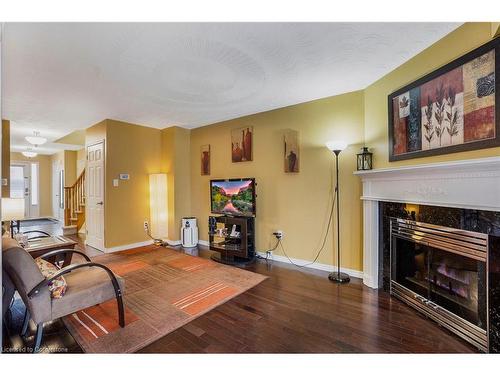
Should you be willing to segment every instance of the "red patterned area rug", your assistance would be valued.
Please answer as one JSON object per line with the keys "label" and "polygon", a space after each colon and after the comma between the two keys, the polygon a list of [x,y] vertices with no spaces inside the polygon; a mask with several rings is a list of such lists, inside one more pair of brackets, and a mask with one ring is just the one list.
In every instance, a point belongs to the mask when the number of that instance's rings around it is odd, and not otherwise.
{"label": "red patterned area rug", "polygon": [[125,290],[124,294],[126,325],[123,329],[118,324],[117,307],[115,299],[62,318],[65,324],[75,339],[86,353],[130,353],[140,349],[258,284],[267,278],[265,276],[234,267],[227,266],[205,259],[184,254],[170,249],[149,246],[136,249],[94,257],[94,261],[107,265],[117,274],[125,279]]}

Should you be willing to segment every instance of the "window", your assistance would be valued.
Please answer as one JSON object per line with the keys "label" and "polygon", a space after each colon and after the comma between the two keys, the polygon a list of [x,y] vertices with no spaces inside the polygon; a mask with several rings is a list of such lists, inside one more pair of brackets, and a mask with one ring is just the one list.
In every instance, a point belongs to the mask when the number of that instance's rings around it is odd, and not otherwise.
{"label": "window", "polygon": [[31,166],[31,205],[38,205],[39,196],[38,185],[38,164],[36,163],[32,163]]}
{"label": "window", "polygon": [[25,195],[24,166],[12,165],[10,167],[10,198],[23,198]]}

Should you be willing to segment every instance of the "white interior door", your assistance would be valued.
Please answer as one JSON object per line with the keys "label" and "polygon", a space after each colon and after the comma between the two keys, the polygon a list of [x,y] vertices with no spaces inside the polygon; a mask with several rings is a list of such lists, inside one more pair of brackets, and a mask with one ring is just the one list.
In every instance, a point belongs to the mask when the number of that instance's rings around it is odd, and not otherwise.
{"label": "white interior door", "polygon": [[39,169],[38,162],[13,162],[10,167],[11,182],[10,189],[10,198],[25,198],[25,218],[39,218]]}
{"label": "white interior door", "polygon": [[86,179],[87,183],[86,212],[86,226],[87,230],[86,243],[104,252],[104,207],[105,203],[104,196],[104,141],[101,142],[87,147],[87,164]]}
{"label": "white interior door", "polygon": [[64,219],[64,172],[61,159],[58,161],[54,161],[52,167],[52,209],[53,217],[58,220],[62,222]]}

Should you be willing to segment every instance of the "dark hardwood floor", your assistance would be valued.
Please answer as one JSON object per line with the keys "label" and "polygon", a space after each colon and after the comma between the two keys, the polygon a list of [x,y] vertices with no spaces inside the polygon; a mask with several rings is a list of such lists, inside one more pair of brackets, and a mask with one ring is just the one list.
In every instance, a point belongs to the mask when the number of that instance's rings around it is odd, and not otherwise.
{"label": "dark hardwood floor", "polygon": [[[371,289],[363,285],[361,280],[355,278],[347,285],[335,285],[327,279],[327,273],[322,271],[298,269],[291,265],[269,261],[259,260],[246,269],[270,276],[267,280],[142,349],[140,353],[458,353],[473,353],[477,351],[471,346],[384,292]],[[61,321],[57,320],[47,326],[42,345],[50,351],[81,352],[80,348],[68,332]],[[33,338],[29,337],[24,343],[16,332],[20,330],[24,308],[21,300],[14,303],[7,345],[19,350],[30,345]],[[93,257],[100,252],[84,246],[81,236],[73,236],[79,243],[79,247]],[[205,257],[211,255],[209,250],[200,248],[193,254]]]}

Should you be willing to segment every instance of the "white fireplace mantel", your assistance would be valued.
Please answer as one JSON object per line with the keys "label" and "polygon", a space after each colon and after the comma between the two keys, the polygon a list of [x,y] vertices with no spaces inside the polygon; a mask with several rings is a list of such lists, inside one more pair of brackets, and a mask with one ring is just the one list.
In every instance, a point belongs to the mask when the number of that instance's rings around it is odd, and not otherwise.
{"label": "white fireplace mantel", "polygon": [[500,211],[500,157],[486,158],[392,168],[388,168],[354,172],[354,174],[361,177],[363,186],[363,229],[364,235],[363,264],[364,284],[374,288],[378,288],[379,228],[378,201],[409,203],[493,211]]}

